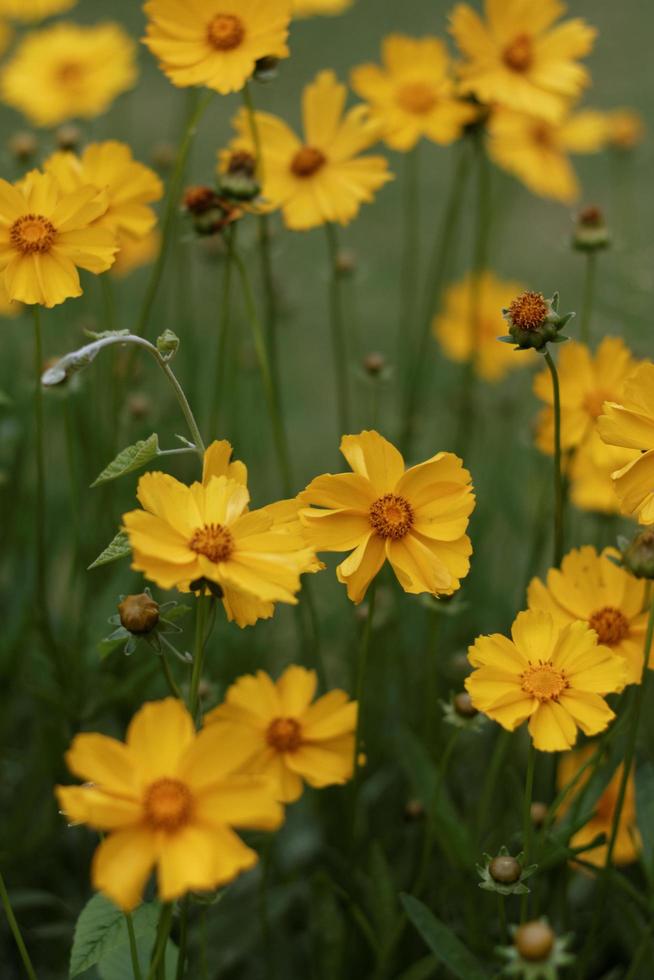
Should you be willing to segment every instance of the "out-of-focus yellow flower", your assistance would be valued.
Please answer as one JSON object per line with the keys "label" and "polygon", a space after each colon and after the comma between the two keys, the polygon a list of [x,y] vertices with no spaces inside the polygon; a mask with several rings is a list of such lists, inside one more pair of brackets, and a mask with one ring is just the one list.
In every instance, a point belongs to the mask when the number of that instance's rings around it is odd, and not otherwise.
{"label": "out-of-focus yellow flower", "polygon": [[648,525],[654,524],[654,363],[645,362],[636,367],[625,383],[622,396],[604,405],[604,414],[598,419],[598,430],[601,437],[608,445],[637,450],[641,452],[634,460],[612,474],[615,489],[621,504],[622,512],[637,519],[641,524]]}
{"label": "out-of-focus yellow flower", "polygon": [[[594,355],[583,343],[569,342],[561,350],[558,366],[561,406],[561,445],[563,450],[573,449],[588,439],[595,428],[598,417],[602,414],[604,401],[615,401],[622,392],[625,381],[632,371],[636,362],[622,339],[615,337],[604,337]],[[554,450],[554,419],[552,386],[549,372],[547,367],[534,378],[534,392],[539,399],[546,404],[539,415],[536,439],[539,450],[551,455]]]}
{"label": "out-of-focus yellow flower", "polygon": [[20,303],[10,299],[4,279],[0,274],[0,317],[7,318],[13,318],[19,315],[22,308]]}
{"label": "out-of-focus yellow flower", "polygon": [[218,5],[212,0],[148,0],[144,7],[148,19],[147,32],[144,42],[158,60],[161,68],[173,84],[179,87],[202,85],[224,94],[241,90],[253,74],[257,60],[265,57],[286,58],[289,53],[287,42],[291,13],[289,0],[222,0]]}
{"label": "out-of-focus yellow flower", "polygon": [[235,740],[247,748],[247,757],[242,767],[243,772],[265,776],[270,782],[273,795],[283,802],[293,802],[301,795],[304,781],[317,788],[344,783],[352,777],[357,706],[343,690],[333,689],[314,702],[317,683],[315,672],[299,666],[289,666],[275,683],[264,671],[241,677],[228,689],[224,702],[205,717],[205,725],[222,731],[228,742]]}
{"label": "out-of-focus yellow flower", "polygon": [[71,297],[81,296],[82,292],[77,269],[81,268],[97,274],[105,272],[113,263],[117,247],[113,232],[94,224],[107,208],[106,195],[93,187],[83,187],[72,193],[64,193],[53,176],[34,170],[16,185],[0,180],[0,269],[9,298],[28,304],[37,304],[52,307]]}
{"label": "out-of-focus yellow flower", "polygon": [[460,587],[460,580],[468,574],[472,547],[466,531],[475,502],[469,473],[463,468],[461,460],[451,453],[441,452],[425,462],[406,470],[401,453],[376,431],[364,431],[357,435],[344,435],[341,441],[341,451],[354,472],[320,476],[313,480],[299,498],[310,506],[299,513],[315,551],[352,552],[337,568],[337,579],[347,586],[348,597],[357,604],[362,601],[370,583],[388,559],[404,591],[414,594],[450,595]]}
{"label": "out-of-focus yellow flower", "polygon": [[570,462],[568,473],[570,484],[570,499],[574,506],[581,510],[609,514],[620,514],[620,504],[611,478],[612,474],[640,456],[639,451],[609,446],[600,439],[596,427],[588,439],[576,450]]}
{"label": "out-of-focus yellow flower", "polygon": [[54,126],[76,117],[93,118],[105,112],[116,97],[132,87],[137,77],[134,42],[118,24],[110,23],[88,26],[63,22],[25,36],[0,75],[0,96],[6,103],[24,113],[35,125]]}
{"label": "out-of-focus yellow flower", "polygon": [[645,123],[641,115],[634,110],[627,108],[619,108],[606,113],[607,137],[609,145],[620,150],[629,150],[633,149],[642,143],[645,137],[646,130]]}
{"label": "out-of-focus yellow flower", "polygon": [[124,236],[121,241],[120,248],[117,254],[115,263],[111,270],[111,275],[119,279],[125,278],[138,269],[152,264],[158,256],[161,245],[161,235],[158,229],[154,229],[141,238],[133,238],[129,236]]}
{"label": "out-of-focus yellow flower", "polygon": [[[597,802],[592,818],[570,838],[570,848],[580,848],[590,843],[601,834],[606,834],[607,842],[611,835],[613,823],[624,768],[621,763]],[[641,841],[637,820],[634,772],[629,777],[612,858],[614,864],[627,865],[637,860]],[[558,763],[557,778],[558,789],[563,790],[575,777],[584,764],[588,761],[596,749],[595,745],[589,744],[580,749],[563,755]],[[575,800],[587,784],[591,774],[589,769],[580,777],[574,789],[565,799],[559,810],[561,818],[574,806]],[[605,867],[608,842],[583,852],[583,859],[599,867]]]}
{"label": "out-of-focus yellow flower", "polygon": [[606,143],[606,125],[602,113],[592,110],[575,111],[556,123],[551,123],[526,114],[508,109],[497,109],[492,112],[488,125],[488,151],[491,158],[497,165],[522,181],[529,190],[537,195],[570,204],[579,197],[581,190],[577,176],[568,155],[598,152]]}
{"label": "out-of-focus yellow flower", "polygon": [[0,55],[4,54],[12,41],[14,32],[10,25],[0,18]]}
{"label": "out-of-focus yellow flower", "polygon": [[333,15],[342,13],[348,9],[353,5],[354,0],[291,0],[291,7],[293,15],[297,17],[317,15]]}
{"label": "out-of-focus yellow flower", "polygon": [[83,186],[93,186],[106,192],[108,203],[107,211],[98,219],[98,224],[108,228],[116,234],[118,245],[122,248],[126,239],[143,239],[156,225],[156,215],[149,204],[163,197],[163,184],[155,172],[133,158],[131,149],[124,143],[111,140],[105,142],[88,144],[79,158],[74,152],[60,151],[55,153],[44,163],[44,170],[54,176],[64,191],[71,193]]}
{"label": "out-of-focus yellow flower", "polygon": [[512,627],[510,640],[500,634],[479,637],[469,649],[468,658],[475,671],[464,682],[475,707],[511,732],[527,720],[534,747],[542,751],[558,751],[570,748],[576,741],[578,727],[589,736],[604,730],[615,716],[602,696],[622,689],[625,682],[625,660],[614,655],[608,648],[597,645],[597,634],[585,623],[577,621],[561,627],[551,615],[530,610],[519,614]]}
{"label": "out-of-focus yellow flower", "polygon": [[[356,217],[362,203],[372,201],[375,192],[391,178],[385,157],[359,155],[379,140],[379,124],[371,121],[368,108],[360,104],[344,114],[347,91],[332,71],[323,71],[303,91],[304,142],[300,140],[285,122],[272,114],[256,112],[256,120],[261,142],[263,179],[263,197],[271,210],[281,208],[286,226],[295,230],[306,230],[331,221],[346,225]],[[233,120],[238,137],[230,144],[230,151],[255,152],[248,115],[242,109]]]}
{"label": "out-of-focus yellow flower", "polygon": [[382,53],[383,66],[364,64],[354,69],[351,76],[353,90],[370,105],[372,118],[379,121],[383,138],[390,148],[402,151],[411,150],[421,138],[425,137],[439,144],[449,145],[461,136],[464,126],[477,118],[478,109],[456,97],[455,88],[450,72],[450,60],[444,43],[436,37],[415,38],[394,34],[384,39]]}
{"label": "out-of-focus yellow flower", "polygon": [[456,362],[466,362],[473,358],[476,372],[486,381],[495,382],[501,380],[510,370],[527,365],[527,358],[517,356],[512,347],[498,342],[498,338],[506,332],[506,324],[502,315],[502,309],[507,307],[516,296],[523,292],[525,287],[517,282],[500,280],[490,271],[484,271],[478,280],[479,298],[479,321],[475,324],[472,319],[473,304],[473,289],[476,277],[470,273],[462,280],[450,286],[445,294],[443,310],[434,318],[432,328],[447,357]]}
{"label": "out-of-focus yellow flower", "polygon": [[485,22],[468,4],[458,4],[450,16],[450,30],[465,59],[459,67],[462,91],[472,93],[486,105],[497,104],[552,121],[560,120],[571,100],[577,99],[589,82],[589,73],[577,61],[591,51],[597,31],[578,18],[555,25],[555,21],[566,12],[566,6],[558,0],[484,0]]}
{"label": "out-of-focus yellow flower", "polygon": [[62,13],[69,10],[76,5],[77,0],[0,0],[0,17],[6,17],[21,21],[37,21],[53,15]]}
{"label": "out-of-focus yellow flower", "polygon": [[540,578],[534,578],[528,587],[528,603],[530,609],[551,614],[560,627],[576,621],[584,621],[597,632],[598,642],[626,661],[626,684],[639,683],[641,678],[648,613],[643,611],[646,598],[646,583],[615,564],[611,559],[619,556],[615,549],[605,549],[599,556],[593,547],[587,546],[570,551],[564,558],[560,569],[549,569],[545,585]]}
{"label": "out-of-focus yellow flower", "polygon": [[125,911],[137,906],[151,872],[156,869],[159,899],[168,903],[191,891],[209,891],[228,882],[257,862],[257,856],[234,832],[232,828],[275,830],[283,821],[283,811],[264,779],[238,773],[250,747],[211,726],[196,734],[191,716],[181,702],[172,698],[145,704],[131,720],[125,743],[97,733],[77,734],[65,758],[72,773],[87,783],[83,786],[57,786],[56,793],[61,810],[72,823],[83,823],[108,834],[95,852],[91,873],[93,885]]}

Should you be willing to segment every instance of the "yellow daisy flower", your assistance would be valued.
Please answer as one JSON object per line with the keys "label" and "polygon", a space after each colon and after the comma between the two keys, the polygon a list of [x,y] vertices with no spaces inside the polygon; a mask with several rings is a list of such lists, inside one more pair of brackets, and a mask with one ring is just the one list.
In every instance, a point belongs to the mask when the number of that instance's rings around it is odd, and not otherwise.
{"label": "yellow daisy flower", "polygon": [[241,90],[253,74],[257,60],[269,56],[284,58],[288,56],[287,40],[291,14],[289,0],[221,0],[218,5],[212,0],[148,0],[144,7],[148,22],[144,42],[159,61],[159,65],[171,82],[178,87],[203,85],[224,95]]}
{"label": "yellow daisy flower", "polygon": [[598,432],[607,445],[639,450],[642,454],[612,474],[615,490],[620,501],[622,512],[637,519],[641,524],[648,525],[654,524],[654,396],[654,364],[646,362],[639,365],[625,382],[622,396],[604,405],[604,414],[598,420]]}
{"label": "yellow daisy flower", "polygon": [[[563,450],[573,449],[590,437],[602,412],[604,401],[614,401],[622,392],[625,381],[632,371],[636,362],[631,353],[621,338],[604,337],[594,355],[583,343],[569,342],[562,347],[558,364],[561,404],[561,444]],[[552,385],[549,371],[547,367],[534,378],[534,393],[546,406],[540,413],[537,427],[536,442],[540,450],[551,455],[554,448],[554,421]]]}
{"label": "yellow daisy flower", "polygon": [[633,149],[643,142],[646,134],[645,122],[640,114],[634,110],[627,108],[620,108],[606,113],[607,139],[610,146],[622,150],[629,150]]}
{"label": "yellow daisy flower", "polygon": [[227,691],[224,702],[205,717],[206,727],[221,731],[229,744],[233,739],[248,752],[242,767],[243,772],[265,776],[268,780],[275,798],[287,803],[297,800],[302,793],[304,781],[317,788],[344,783],[352,777],[357,709],[357,703],[349,700],[345,691],[335,689],[314,701],[317,683],[316,672],[294,665],[287,668],[275,683],[266,672],[240,677]]}
{"label": "yellow daisy flower", "polygon": [[525,287],[517,282],[500,280],[488,269],[479,278],[478,287],[480,292],[479,301],[480,318],[477,324],[472,323],[472,288],[476,278],[470,272],[460,281],[451,285],[445,294],[443,310],[433,319],[432,330],[447,357],[456,362],[464,363],[473,358],[476,372],[485,380],[491,382],[500,381],[510,370],[527,365],[527,359],[516,357],[515,351],[508,345],[498,342],[498,338],[506,333],[506,325],[501,309],[508,307],[515,297],[524,292]]}
{"label": "yellow daisy flower", "polygon": [[[622,763],[617,768],[606,788],[597,801],[593,815],[589,821],[571,837],[569,844],[571,848],[580,848],[590,843],[602,833],[608,840],[611,835],[614,816],[624,769]],[[633,771],[629,777],[612,858],[615,865],[627,865],[636,861],[640,850],[641,840],[637,825],[635,781]],[[560,791],[571,782],[596,749],[596,745],[590,744],[578,750],[564,754],[560,759],[557,771],[557,786]],[[576,799],[587,784],[591,774],[588,768],[559,809],[559,814],[562,818],[574,805]],[[583,853],[583,859],[600,868],[605,867],[608,843],[604,843]]]}
{"label": "yellow daisy flower", "polygon": [[545,583],[538,578],[534,578],[528,587],[528,604],[530,609],[550,614],[561,628],[571,622],[582,621],[597,632],[598,642],[626,661],[626,684],[639,683],[641,678],[648,613],[644,609],[646,598],[646,582],[637,578],[611,561],[619,554],[613,549],[607,548],[599,556],[594,547],[587,546],[570,551],[564,558],[560,569],[550,569]]}
{"label": "yellow daisy flower", "polygon": [[152,264],[159,254],[161,243],[161,235],[158,229],[154,229],[141,238],[123,237],[114,265],[111,270],[111,275],[119,279],[126,277],[138,269]]}
{"label": "yellow daisy flower", "polygon": [[291,0],[291,7],[293,15],[297,17],[317,15],[330,15],[339,14],[350,8],[353,4],[355,0]]}
{"label": "yellow daisy flower", "polygon": [[606,126],[602,114],[593,110],[574,112],[556,123],[547,122],[526,114],[507,109],[498,109],[492,112],[488,125],[488,153],[495,163],[521,181],[532,193],[568,204],[579,198],[581,191],[578,179],[569,158],[569,154],[598,152],[606,143]]}
{"label": "yellow daisy flower", "polygon": [[25,21],[37,21],[53,15],[62,13],[69,10],[76,5],[77,0],[0,0],[0,15],[16,20]]}
{"label": "yellow daisy flower", "polygon": [[620,505],[611,477],[612,473],[624,467],[640,455],[639,451],[609,446],[602,442],[596,427],[589,437],[575,452],[570,462],[568,473],[570,484],[570,498],[574,506],[582,510],[608,514],[616,514],[620,512]]}
{"label": "yellow daisy flower", "polygon": [[81,268],[97,274],[104,272],[112,265],[117,248],[114,234],[107,229],[96,227],[94,223],[107,207],[106,196],[93,187],[83,187],[72,193],[64,192],[52,176],[34,170],[15,186],[0,179],[0,270],[10,300],[53,307],[68,298],[80,296],[82,292],[77,269]]}
{"label": "yellow daisy flower", "polygon": [[555,26],[555,22],[567,9],[559,0],[484,0],[485,22],[468,4],[458,4],[450,16],[450,30],[465,60],[459,67],[462,91],[473,94],[483,103],[500,105],[552,121],[562,118],[569,102],[578,97],[589,82],[588,71],[577,62],[591,51],[597,31],[578,17]]}
{"label": "yellow daisy flower", "polygon": [[117,96],[131,88],[137,79],[134,42],[118,24],[110,23],[88,26],[66,23],[58,23],[48,28],[26,35],[0,74],[0,97],[9,105],[24,113],[34,125],[54,126],[76,117],[94,118],[104,113]]}
{"label": "yellow daisy flower", "polygon": [[[303,91],[303,108],[305,140],[301,141],[281,119],[267,113],[256,113],[262,149],[263,193],[270,210],[281,208],[286,226],[295,230],[306,230],[331,221],[346,225],[357,216],[361,203],[373,201],[375,191],[391,179],[386,159],[379,156],[360,156],[379,139],[379,124],[371,121],[367,107],[359,105],[343,115],[347,91],[332,71],[323,71]],[[237,135],[229,150],[255,153],[248,116],[242,110],[233,120]]]}
{"label": "yellow daisy flower", "polygon": [[79,158],[74,152],[55,152],[45,163],[43,169],[54,176],[65,192],[72,192],[83,186],[92,186],[106,191],[108,202],[107,210],[98,220],[98,225],[108,228],[116,234],[119,246],[123,247],[125,239],[142,239],[154,228],[157,219],[154,210],[147,205],[163,197],[163,184],[155,172],[145,165],[134,160],[131,149],[124,143],[112,140],[104,142],[88,144]]}
{"label": "yellow daisy flower", "polygon": [[510,640],[500,634],[479,637],[469,649],[468,658],[475,671],[464,682],[474,706],[511,732],[526,721],[535,748],[542,751],[565,751],[575,743],[578,727],[587,735],[593,735],[605,729],[615,716],[602,696],[622,689],[625,682],[625,660],[614,655],[608,648],[597,645],[597,635],[586,623],[577,621],[561,627],[552,616],[542,612],[528,611],[519,614],[512,627]]}
{"label": "yellow daisy flower", "polygon": [[98,733],[77,734],[65,758],[72,773],[86,782],[86,786],[57,786],[56,793],[61,810],[72,823],[83,823],[108,834],[95,852],[91,873],[94,886],[125,911],[138,905],[149,876],[156,867],[159,899],[169,903],[190,891],[208,891],[226,883],[257,862],[257,854],[243,843],[231,828],[274,830],[283,822],[283,810],[273,797],[266,780],[238,773],[249,749],[228,733],[211,727],[196,734],[191,716],[180,701],[171,698],[145,704],[130,721],[125,743]]}
{"label": "yellow daisy flower", "polygon": [[442,452],[423,463],[406,470],[401,453],[376,431],[364,431],[357,435],[345,435],[339,448],[352,468],[353,473],[327,474],[314,479],[299,498],[312,506],[299,512],[309,538],[316,551],[352,552],[337,568],[337,579],[347,586],[348,597],[356,604],[362,602],[369,584],[388,559],[403,589],[412,594],[450,595],[460,587],[460,580],[468,574],[472,547],[466,531],[475,502],[469,474],[454,454]]}
{"label": "yellow daisy flower", "polygon": [[353,90],[370,105],[372,119],[380,123],[383,138],[389,147],[402,151],[410,150],[424,137],[444,146],[460,138],[465,126],[477,117],[478,111],[475,107],[456,98],[454,83],[450,74],[450,59],[445,45],[439,38],[429,37],[417,39],[393,33],[384,40],[382,52],[383,67],[372,64],[365,64],[353,69],[351,80]]}
{"label": "yellow daisy flower", "polygon": [[12,300],[9,295],[4,281],[4,277],[0,274],[0,317],[13,319],[21,313],[22,307],[20,303]]}
{"label": "yellow daisy flower", "polygon": [[13,39],[14,33],[10,25],[3,20],[0,19],[0,55],[4,54]]}

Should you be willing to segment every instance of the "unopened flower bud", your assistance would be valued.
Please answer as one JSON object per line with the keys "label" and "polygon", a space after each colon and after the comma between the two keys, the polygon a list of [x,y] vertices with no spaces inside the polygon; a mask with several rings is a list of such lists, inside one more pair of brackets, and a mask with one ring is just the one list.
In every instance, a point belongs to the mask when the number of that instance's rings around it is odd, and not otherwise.
{"label": "unopened flower bud", "polygon": [[576,225],[572,240],[573,248],[579,251],[592,252],[606,249],[610,243],[610,236],[604,216],[600,208],[596,206],[589,206],[580,211],[577,217]]}
{"label": "unopened flower bud", "polygon": [[336,258],[335,267],[336,271],[340,276],[345,277],[353,275],[356,271],[357,267],[357,260],[356,255],[353,251],[344,249],[339,251]]}
{"label": "unopened flower bud", "polygon": [[183,205],[186,211],[195,216],[204,214],[212,209],[215,205],[217,195],[213,188],[205,185],[190,186],[185,190],[183,198]]}
{"label": "unopened flower bud", "polygon": [[378,352],[372,352],[364,357],[363,366],[366,372],[371,376],[377,376],[384,370],[386,363],[384,356]]}
{"label": "unopened flower bud", "polygon": [[279,58],[274,56],[264,56],[256,60],[253,77],[256,81],[266,83],[272,81],[277,77],[278,73]]}
{"label": "unopened flower bud", "polygon": [[173,168],[176,158],[176,148],[172,143],[166,142],[158,142],[153,148],[151,154],[151,160],[154,167],[163,172],[168,171]]}
{"label": "unopened flower bud", "polygon": [[406,803],[404,812],[405,818],[408,822],[411,822],[419,820],[423,818],[425,814],[425,809],[423,803],[418,799],[411,799]]}
{"label": "unopened flower bud", "polygon": [[556,935],[548,923],[542,920],[535,920],[524,924],[517,929],[514,938],[514,943],[519,953],[523,959],[532,962],[539,962],[547,959],[553,950],[556,939]]}
{"label": "unopened flower bud", "polygon": [[10,152],[19,163],[26,163],[30,161],[38,151],[38,144],[37,137],[32,133],[28,131],[18,131],[11,136],[8,141],[8,148]]}
{"label": "unopened flower bud", "polygon": [[250,201],[255,199],[261,192],[260,184],[256,178],[256,159],[249,151],[240,150],[232,153],[229,157],[226,172],[220,176],[220,192],[223,196],[241,201]]}
{"label": "unopened flower bud", "polygon": [[57,144],[60,150],[67,151],[73,151],[77,150],[82,140],[82,132],[75,124],[66,124],[58,128],[55,136]]}
{"label": "unopened flower bud", "polygon": [[509,306],[501,312],[509,325],[509,336],[501,339],[515,343],[518,349],[527,349],[544,350],[549,342],[559,342],[567,338],[560,336],[561,330],[575,314],[558,315],[558,294],[547,300],[541,293],[526,291],[515,298]]}
{"label": "unopened flower bud", "polygon": [[127,408],[130,415],[133,419],[138,420],[144,419],[150,414],[152,407],[152,403],[149,397],[143,393],[138,392],[129,396],[127,404]]}
{"label": "unopened flower bud", "polygon": [[519,880],[522,872],[522,866],[516,858],[509,855],[500,855],[493,858],[489,865],[488,870],[493,880],[501,884],[513,884]]}
{"label": "unopened flower bud", "polygon": [[531,804],[530,811],[530,815],[533,826],[539,829],[544,823],[548,813],[548,807],[544,802],[535,801]]}
{"label": "unopened flower bud", "polygon": [[131,633],[139,635],[150,633],[155,628],[159,621],[159,605],[147,592],[135,595],[127,595],[118,605],[121,625]]}
{"label": "unopened flower bud", "polygon": [[648,528],[638,533],[631,542],[621,541],[622,561],[623,566],[629,570],[636,578],[654,579],[654,529]]}
{"label": "unopened flower bud", "polygon": [[474,706],[470,696],[466,691],[460,692],[454,696],[453,701],[454,708],[458,715],[464,718],[473,718],[477,716],[478,711]]}

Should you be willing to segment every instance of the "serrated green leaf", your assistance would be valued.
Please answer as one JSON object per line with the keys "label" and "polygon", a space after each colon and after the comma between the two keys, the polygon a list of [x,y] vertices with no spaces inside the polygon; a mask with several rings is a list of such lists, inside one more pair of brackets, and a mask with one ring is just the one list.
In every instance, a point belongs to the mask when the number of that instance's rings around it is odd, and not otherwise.
{"label": "serrated green leaf", "polygon": [[[69,977],[72,979],[103,960],[114,950],[124,945],[128,949],[128,936],[124,913],[102,895],[96,894],[86,905],[77,920],[71,953]],[[135,935],[139,938],[146,938],[150,934],[154,938],[160,910],[159,903],[144,903],[132,915]]]}
{"label": "serrated green leaf", "polygon": [[409,919],[437,958],[453,975],[461,980],[488,980],[488,975],[474,956],[447,925],[435,917],[423,903],[409,895],[403,894],[400,899]]}
{"label": "serrated green leaf", "polygon": [[91,570],[124,558],[131,554],[131,547],[128,536],[124,531],[119,531],[111,542],[86,570]]}
{"label": "serrated green leaf", "polygon": [[157,456],[159,452],[158,434],[154,433],[149,437],[123,449],[115,458],[99,475],[90,486],[95,487],[138,469],[144,466]]}

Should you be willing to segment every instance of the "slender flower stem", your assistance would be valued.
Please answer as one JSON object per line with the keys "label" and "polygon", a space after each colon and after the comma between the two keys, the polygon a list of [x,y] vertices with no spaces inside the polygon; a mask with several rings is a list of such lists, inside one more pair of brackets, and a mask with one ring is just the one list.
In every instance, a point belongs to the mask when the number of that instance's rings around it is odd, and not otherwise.
{"label": "slender flower stem", "polygon": [[179,952],[175,980],[183,980],[185,969],[188,950],[188,925],[190,900],[188,894],[182,903],[180,921]]}
{"label": "slender flower stem", "polygon": [[142,975],[140,967],[136,938],[132,916],[129,912],[124,912],[129,941],[130,954],[133,976],[133,980],[142,980]]}
{"label": "slender flower stem", "polygon": [[368,599],[368,611],[360,643],[357,668],[356,692],[357,712],[354,745],[353,772],[352,838],[353,845],[356,838],[356,825],[358,793],[360,778],[360,767],[359,760],[360,754],[363,750],[363,730],[366,671],[371,638],[376,596],[376,580],[373,581],[369,588]]}
{"label": "slender flower stem", "polygon": [[161,910],[155,943],[148,973],[147,980],[156,980],[160,974],[162,965],[165,964],[165,952],[171,929],[173,913],[173,903],[168,903],[163,906]]}
{"label": "slender flower stem", "polygon": [[587,251],[586,256],[583,299],[580,322],[580,341],[589,346],[591,337],[591,327],[595,292],[597,268],[597,253],[594,251]]}
{"label": "slender flower stem", "polygon": [[202,458],[206,449],[196,421],[185,394],[181,386],[167,361],[160,358],[158,360],[159,366],[168,380],[175,394],[192,436],[193,441],[197,451]]}
{"label": "slender flower stem", "polygon": [[419,143],[412,151],[404,155],[405,168],[403,178],[403,254],[401,266],[400,299],[397,335],[397,351],[396,360],[398,377],[404,381],[408,353],[412,350],[413,332],[415,326],[417,299],[417,290],[420,268],[420,160]]}
{"label": "slender flower stem", "polygon": [[498,780],[511,739],[511,733],[503,729],[497,735],[493,751],[484,782],[477,810],[478,814],[477,829],[477,838],[481,841],[484,828],[484,821],[488,813]]}
{"label": "slender flower stem", "polygon": [[196,622],[194,654],[189,699],[189,710],[194,721],[197,717],[199,704],[199,688],[201,679],[207,639],[207,621],[213,599],[203,596],[199,596],[196,601]]}
{"label": "slender flower stem", "polygon": [[263,158],[261,141],[259,128],[257,123],[255,107],[250,84],[246,83],[243,92],[243,100],[247,113],[251,136],[255,151],[256,165],[256,171],[260,180],[263,180],[264,173],[263,166]]}
{"label": "slender flower stem", "polygon": [[564,544],[564,491],[561,449],[561,411],[559,382],[557,370],[553,359],[547,347],[544,356],[551,374],[553,391],[554,433],[554,492],[555,496],[554,517],[554,566],[559,567],[563,558]]}
{"label": "slender flower stem", "polygon": [[232,283],[232,272],[233,268],[232,253],[236,231],[235,226],[231,226],[226,230],[227,252],[225,256],[225,262],[223,278],[220,314],[219,335],[217,349],[217,360],[214,373],[214,393],[210,417],[209,428],[210,437],[214,438],[218,433],[221,422],[221,412],[226,379],[226,360],[230,323]]}
{"label": "slender flower stem", "polygon": [[507,925],[506,904],[506,896],[498,893],[498,912],[500,935],[500,942],[503,944],[507,944],[509,940]]}
{"label": "slender flower stem", "polygon": [[162,651],[159,657],[161,664],[163,674],[171,694],[180,700],[182,700],[182,694],[173,676],[164,651]]}
{"label": "slender flower stem", "polygon": [[[524,866],[528,867],[530,863],[532,839],[532,828],[531,811],[536,753],[533,742],[530,741],[523,806],[523,838]],[[529,895],[526,893],[521,896],[521,924],[526,921],[528,913]]]}
{"label": "slender flower stem", "polygon": [[350,402],[348,376],[348,349],[345,325],[341,279],[338,263],[338,255],[339,251],[337,230],[333,223],[327,221],[325,228],[328,249],[330,288],[330,322],[336,387],[337,417],[340,436],[350,431]]}
{"label": "slender flower stem", "polygon": [[29,980],[37,980],[37,976],[33,966],[12,908],[2,873],[0,873],[0,900],[6,916],[9,927],[19,952],[20,957]]}

